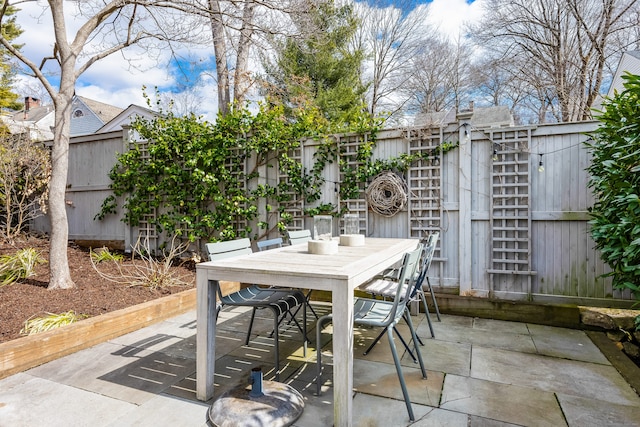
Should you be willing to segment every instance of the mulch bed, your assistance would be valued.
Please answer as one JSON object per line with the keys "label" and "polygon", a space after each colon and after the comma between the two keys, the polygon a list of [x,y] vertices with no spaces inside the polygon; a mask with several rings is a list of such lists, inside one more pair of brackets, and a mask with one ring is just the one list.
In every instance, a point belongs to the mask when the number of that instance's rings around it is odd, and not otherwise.
{"label": "mulch bed", "polygon": [[[95,316],[135,305],[195,287],[195,265],[191,262],[171,266],[171,273],[187,284],[182,286],[174,286],[153,290],[143,286],[132,287],[125,283],[117,283],[104,279],[92,266],[89,249],[69,244],[68,253],[71,276],[76,285],[74,289],[58,290],[48,290],[49,278],[48,264],[39,265],[36,270],[36,275],[7,286],[0,287],[0,343],[18,338],[26,320],[49,313],[57,314],[73,310],[78,315]],[[37,250],[45,260],[49,257],[49,241],[41,238],[29,237],[12,243],[0,243],[0,255],[16,253],[19,249],[30,247]],[[113,262],[102,262],[97,265],[101,272],[117,276],[118,270]],[[132,263],[142,261],[128,257],[122,264],[124,269],[132,267]]]}

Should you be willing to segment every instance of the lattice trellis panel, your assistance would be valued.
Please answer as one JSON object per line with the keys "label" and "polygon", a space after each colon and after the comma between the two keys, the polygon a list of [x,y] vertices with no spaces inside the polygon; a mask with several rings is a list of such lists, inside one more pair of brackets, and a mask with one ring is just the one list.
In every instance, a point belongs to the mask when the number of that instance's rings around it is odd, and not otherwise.
{"label": "lattice trellis panel", "polygon": [[443,139],[442,128],[415,129],[407,131],[406,136],[409,142],[408,146],[409,154],[422,154],[423,158],[412,165],[408,173],[408,179],[409,201],[408,199],[410,237],[423,238],[432,232],[441,230],[441,222],[443,214],[443,208],[441,198],[441,186],[442,180],[441,153],[439,147]]}
{"label": "lattice trellis panel", "polygon": [[[238,148],[230,149],[230,153],[229,157],[225,163],[225,166],[231,175],[235,177],[240,186],[237,191],[247,194],[247,182],[246,178],[247,162],[245,154],[243,150]],[[248,223],[245,217],[236,216],[233,221],[237,231],[244,230],[248,227]],[[237,162],[234,160],[240,158],[246,159],[241,162]],[[244,208],[248,207],[245,202]]]}
{"label": "lattice trellis panel", "polygon": [[[347,135],[341,137],[338,141],[340,149],[341,162],[345,163],[349,169],[355,170],[359,165],[357,157],[358,151],[358,147],[362,144],[367,142],[367,135]],[[358,215],[359,219],[359,227],[361,231],[368,231],[368,209],[365,197],[365,183],[359,184],[359,193],[360,197],[356,199],[340,200],[340,207],[347,209],[350,214]],[[341,173],[339,180],[341,182],[345,179],[344,175]],[[342,223],[339,228],[342,229]]]}
{"label": "lattice trellis panel", "polygon": [[[284,196],[289,196],[290,201],[285,202],[283,212],[291,216],[292,222],[287,227],[291,230],[301,230],[305,227],[304,222],[304,201],[300,194],[294,191],[289,191],[281,195]],[[302,162],[302,148],[298,148],[289,153],[289,157],[299,162]],[[278,167],[278,179],[279,183],[288,183],[290,178],[286,173],[282,173],[282,168]]]}
{"label": "lattice trellis panel", "polygon": [[491,192],[490,221],[492,242],[491,247],[491,265],[488,271],[491,275],[493,290],[493,274],[508,274],[531,275],[536,273],[531,268],[531,254],[530,163],[530,155],[529,150],[531,138],[531,128],[521,130],[499,130],[489,132],[489,137],[493,144],[493,162],[491,172]]}
{"label": "lattice trellis panel", "polygon": [[[155,225],[158,213],[156,208],[152,208],[152,212],[142,216],[142,217],[137,228],[137,237],[132,243],[132,245],[138,244],[135,240],[140,242],[145,248],[153,251],[158,249],[160,243],[158,234]],[[149,141],[133,141],[128,145],[131,147],[136,146],[140,151],[140,158],[145,161],[150,161],[149,145]]]}

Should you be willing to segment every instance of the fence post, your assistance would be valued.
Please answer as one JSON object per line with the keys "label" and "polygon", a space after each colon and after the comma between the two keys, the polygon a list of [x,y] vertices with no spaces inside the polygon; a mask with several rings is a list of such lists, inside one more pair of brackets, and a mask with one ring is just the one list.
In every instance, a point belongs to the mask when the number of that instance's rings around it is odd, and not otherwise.
{"label": "fence post", "polygon": [[466,296],[472,288],[472,226],[471,222],[472,212],[472,187],[471,176],[472,160],[471,137],[472,128],[471,125],[471,118],[474,112],[471,110],[461,110],[457,115],[459,138],[459,167],[458,171],[459,177],[459,221],[458,228],[459,240],[458,244],[459,276],[459,293]]}

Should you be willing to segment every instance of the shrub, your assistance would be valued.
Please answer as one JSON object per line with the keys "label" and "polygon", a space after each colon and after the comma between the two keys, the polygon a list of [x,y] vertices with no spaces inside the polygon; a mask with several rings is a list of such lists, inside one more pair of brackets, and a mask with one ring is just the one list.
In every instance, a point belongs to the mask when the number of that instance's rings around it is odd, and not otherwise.
{"label": "shrub", "polygon": [[591,176],[589,186],[593,189],[596,200],[591,210],[591,234],[601,254],[602,259],[610,266],[611,272],[606,275],[613,277],[613,286],[618,289],[628,289],[640,300],[640,76],[628,74],[624,78],[624,90],[612,98],[606,99],[598,118],[601,122],[599,128],[591,134],[593,140],[586,142],[592,153],[592,163],[587,169]]}

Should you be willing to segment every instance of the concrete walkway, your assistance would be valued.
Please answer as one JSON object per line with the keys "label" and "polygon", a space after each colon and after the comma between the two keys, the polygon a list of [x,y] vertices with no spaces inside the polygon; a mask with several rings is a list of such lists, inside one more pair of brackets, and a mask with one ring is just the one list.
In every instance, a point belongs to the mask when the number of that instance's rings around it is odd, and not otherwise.
{"label": "concrete walkway", "polygon": [[[378,331],[365,329],[356,331],[354,373],[354,426],[546,426],[640,426],[640,398],[584,332],[538,325],[444,315],[441,322],[434,322],[436,338],[431,338],[424,314],[413,318],[425,343],[423,351],[429,379],[422,379],[418,367],[406,354],[403,358],[403,366],[416,418],[414,423],[409,421],[387,341],[383,339],[368,356],[361,355]],[[194,311],[65,357],[0,381],[0,427],[61,426],[137,426],[206,427],[210,403],[195,400],[195,341],[196,324]],[[258,321],[250,346],[243,346],[249,313],[240,309],[223,311],[219,323],[216,397],[225,390],[248,381],[250,368],[262,365],[266,380],[272,375],[272,340],[267,337],[272,322],[267,318]],[[300,334],[293,328],[282,333],[281,355],[286,358],[284,380],[302,393],[306,401],[303,415],[294,425],[301,427],[328,427],[333,421],[331,380],[330,329],[328,325],[323,336],[324,387],[322,396],[315,396],[315,343],[311,344],[306,358],[302,355]],[[330,309],[329,305],[317,304],[319,315]]]}

